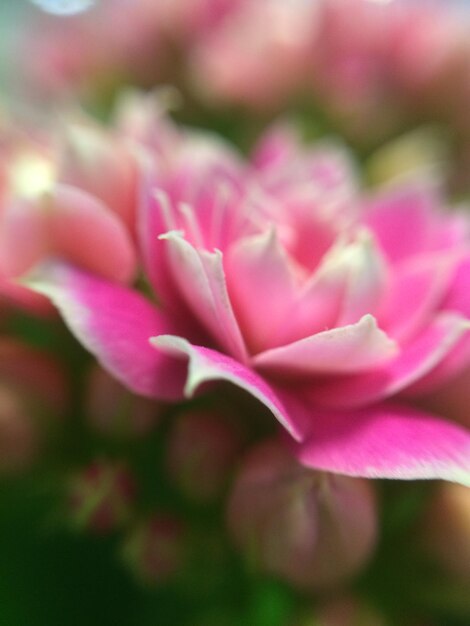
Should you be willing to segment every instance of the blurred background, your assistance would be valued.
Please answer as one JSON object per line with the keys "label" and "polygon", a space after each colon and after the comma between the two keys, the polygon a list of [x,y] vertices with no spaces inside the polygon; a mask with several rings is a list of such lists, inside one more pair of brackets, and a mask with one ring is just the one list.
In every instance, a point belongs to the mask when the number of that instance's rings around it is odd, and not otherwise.
{"label": "blurred background", "polygon": [[[470,507],[468,490],[441,493],[434,484],[377,482],[381,539],[372,558],[350,583],[331,591],[306,594],[286,582],[244,566],[218,526],[220,502],[194,504],[162,480],[164,448],[173,411],[147,405],[99,372],[91,381],[92,360],[41,302],[24,302],[25,295],[6,291],[2,296],[0,351],[4,365],[0,370],[0,626],[233,626],[468,626],[470,622]],[[246,153],[273,120],[292,120],[306,142],[330,136],[355,153],[364,183],[371,189],[413,176],[434,179],[456,204],[469,200],[470,188],[470,2],[460,0],[94,0],[4,0],[0,4],[0,91],[2,164],[11,158],[9,120],[27,128],[28,139],[43,143],[30,128],[50,122],[64,108],[79,109],[107,124],[118,96],[124,88],[163,89],[160,94],[177,121],[218,132]],[[188,540],[176,521],[158,518],[126,535],[120,529],[134,512],[134,480],[139,486],[139,508],[147,513],[164,505],[195,521]],[[116,416],[123,406],[138,417],[116,437]],[[185,540],[192,545],[186,570],[175,578]],[[449,511],[441,525],[428,522],[441,510]],[[156,550],[157,575],[145,558]],[[460,540],[448,550],[440,547],[454,534]],[[34,423],[22,418],[25,398]],[[430,549],[422,545],[423,528],[428,532]],[[111,425],[95,427],[109,412]],[[193,404],[177,410],[193,412]]]}

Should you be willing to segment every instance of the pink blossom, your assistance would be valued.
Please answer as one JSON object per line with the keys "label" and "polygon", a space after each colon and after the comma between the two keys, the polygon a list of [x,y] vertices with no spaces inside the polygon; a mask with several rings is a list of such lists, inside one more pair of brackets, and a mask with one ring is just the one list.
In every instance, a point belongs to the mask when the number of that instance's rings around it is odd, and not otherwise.
{"label": "pink blossom", "polygon": [[137,189],[137,162],[139,157],[124,139],[104,129],[84,116],[67,112],[58,128],[44,133],[43,137],[33,138],[26,132],[13,139],[3,167],[3,184],[0,208],[0,274],[7,279],[25,272],[44,257],[57,255],[97,274],[126,283],[134,277],[137,262],[134,242],[135,232],[135,212]]}
{"label": "pink blossom", "polygon": [[31,88],[33,95],[64,97],[71,93],[79,93],[88,95],[126,83],[143,86],[152,86],[166,77],[177,73],[178,55],[184,57],[195,41],[222,22],[243,0],[116,0],[112,2],[97,2],[89,11],[66,18],[42,14],[33,15],[26,24],[15,55],[19,62],[21,81]]}
{"label": "pink blossom", "polygon": [[242,2],[230,17],[209,33],[207,37],[196,43],[190,63],[190,73],[195,76],[196,86],[205,93],[206,97],[227,102],[234,102],[261,109],[271,109],[284,100],[293,92],[297,92],[307,73],[311,43],[316,37],[318,4],[310,2],[283,2],[275,0],[269,0],[262,2]]}
{"label": "pink blossom", "polygon": [[413,479],[439,477],[468,484],[470,480],[470,433],[451,422],[415,408],[404,398],[441,384],[469,363],[469,260],[468,218],[457,212],[445,211],[438,190],[421,181],[370,195],[362,191],[345,152],[331,146],[301,149],[288,129],[276,129],[261,142],[250,164],[216,139],[173,130],[173,140],[155,145],[145,175],[145,190],[139,210],[140,249],[147,276],[158,298],[159,306],[138,292],[72,266],[53,261],[37,271],[33,287],[53,299],[74,333],[111,373],[135,392],[167,401],[191,396],[204,384],[223,379],[245,390],[267,407],[291,436],[296,455],[306,466],[353,476]]}

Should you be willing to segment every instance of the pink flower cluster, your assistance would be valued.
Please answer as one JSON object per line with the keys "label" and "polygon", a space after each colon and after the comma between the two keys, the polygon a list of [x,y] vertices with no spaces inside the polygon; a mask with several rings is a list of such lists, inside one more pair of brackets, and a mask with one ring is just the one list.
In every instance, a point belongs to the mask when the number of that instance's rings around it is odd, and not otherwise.
{"label": "pink flower cluster", "polygon": [[[32,199],[12,193],[0,221],[3,263],[15,275],[44,260],[28,277],[28,284],[54,301],[73,333],[117,379],[135,393],[162,401],[178,401],[223,380],[249,393],[276,418],[286,434],[285,443],[304,466],[350,476],[414,479],[441,478],[470,485],[470,433],[463,426],[418,408],[418,398],[443,385],[470,365],[470,248],[468,215],[445,207],[443,199],[431,183],[422,180],[371,193],[361,189],[354,163],[344,148],[330,144],[303,147],[290,126],[276,125],[261,138],[248,161],[217,137],[204,132],[180,130],[152,108],[152,100],[134,97],[121,106],[115,129],[77,128],[76,144],[82,151],[68,151],[46,190],[40,187]],[[145,296],[131,283],[137,271],[143,274],[158,300]],[[126,199],[126,212],[116,201]],[[127,178],[118,172],[134,172]]]}
{"label": "pink flower cluster", "polygon": [[236,10],[239,0],[152,0],[118,0],[113,2],[97,2],[86,12],[66,17],[41,13],[33,16],[25,26],[25,34],[20,39],[17,53],[20,64],[23,81],[29,82],[36,94],[61,96],[65,94],[105,89],[124,82],[146,86],[151,86],[172,72],[180,53],[185,54],[194,41],[202,37],[208,30],[213,28],[229,13]]}
{"label": "pink flower cluster", "polygon": [[307,96],[316,98],[328,108],[330,114],[353,120],[355,132],[368,135],[398,128],[405,117],[425,116],[468,129],[467,115],[469,88],[468,14],[454,6],[451,11],[445,2],[396,0],[386,2],[374,0],[291,0],[177,0],[120,0],[114,3],[102,2],[86,13],[66,19],[43,15],[29,24],[16,57],[22,65],[22,76],[33,85],[33,93],[105,92],[123,83],[149,87],[163,80],[192,91],[208,101],[239,104],[264,111],[277,110],[287,102]]}

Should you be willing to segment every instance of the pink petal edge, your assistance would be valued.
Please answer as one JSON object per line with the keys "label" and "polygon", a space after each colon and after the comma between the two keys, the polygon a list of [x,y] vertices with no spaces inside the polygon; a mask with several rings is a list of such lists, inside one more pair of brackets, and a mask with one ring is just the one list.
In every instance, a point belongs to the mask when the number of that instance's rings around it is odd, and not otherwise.
{"label": "pink petal edge", "polygon": [[409,480],[422,479],[443,479],[470,486],[470,432],[455,424],[411,408],[386,404],[359,411],[332,412],[319,415],[313,420],[310,437],[302,444],[297,447],[296,454],[300,462],[312,468],[353,476]]}
{"label": "pink petal edge", "polygon": [[27,281],[29,287],[46,296],[56,305],[73,334],[99,360],[102,365],[124,385],[138,394],[163,400],[177,400],[182,398],[185,369],[179,361],[157,352],[149,346],[148,339],[157,333],[175,330],[165,315],[141,295],[123,286],[96,277],[66,265],[50,263],[40,266]]}
{"label": "pink petal edge", "polygon": [[219,352],[199,346],[193,345],[181,337],[166,335],[151,338],[150,343],[156,348],[170,354],[188,358],[189,362],[186,383],[183,393],[190,398],[201,384],[217,380],[223,380],[231,383],[245,390],[264,404],[292,436],[295,440],[300,440],[303,436],[302,424],[298,423],[289,413],[275,391],[266,381],[253,371],[237,361]]}

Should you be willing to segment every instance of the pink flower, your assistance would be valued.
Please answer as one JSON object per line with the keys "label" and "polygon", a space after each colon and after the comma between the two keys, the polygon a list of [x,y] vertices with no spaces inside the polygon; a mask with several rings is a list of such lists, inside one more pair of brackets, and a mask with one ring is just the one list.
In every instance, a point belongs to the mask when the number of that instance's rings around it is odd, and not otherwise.
{"label": "pink flower", "polygon": [[268,408],[291,436],[297,456],[306,466],[353,476],[413,479],[439,477],[468,484],[470,480],[470,433],[454,423],[411,407],[405,396],[424,391],[443,382],[469,362],[469,258],[468,219],[462,215],[442,210],[439,194],[423,182],[369,196],[358,191],[355,175],[346,155],[330,146],[302,150],[286,128],[266,136],[249,164],[210,136],[177,133],[164,145],[154,140],[153,165],[146,173],[146,190],[139,211],[139,232],[142,260],[159,302],[158,306],[135,290],[54,261],[38,272],[33,286],[56,303],[73,332],[110,372],[135,392],[167,401],[193,395],[204,384],[223,379],[247,391]]}
{"label": "pink flower", "polygon": [[134,242],[135,232],[135,211],[137,191],[137,166],[138,156],[124,138],[111,131],[107,131],[84,116],[64,112],[62,123],[52,132],[46,132],[44,137],[32,138],[26,132],[14,139],[3,167],[3,182],[0,209],[0,272],[6,279],[20,275],[46,256],[56,255],[69,260],[77,265],[110,279],[127,282],[134,278],[137,262]]}
{"label": "pink flower", "polygon": [[121,84],[133,84],[147,87],[178,73],[178,56],[185,58],[194,41],[202,37],[226,18],[242,0],[117,0],[113,2],[96,2],[90,10],[67,18],[43,14],[33,15],[24,25],[16,49],[12,55],[18,63],[21,81],[20,88],[29,87],[33,95],[60,97],[78,93],[90,96]]}
{"label": "pink flower", "polygon": [[316,3],[300,1],[287,2],[268,0],[264,2],[241,2],[231,17],[212,30],[207,37],[196,43],[190,65],[191,75],[199,90],[216,100],[240,103],[254,108],[270,110],[288,97],[293,92],[297,92],[305,79],[310,62],[309,55],[312,41],[315,37],[316,25],[315,17],[318,10]]}

